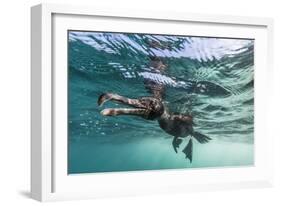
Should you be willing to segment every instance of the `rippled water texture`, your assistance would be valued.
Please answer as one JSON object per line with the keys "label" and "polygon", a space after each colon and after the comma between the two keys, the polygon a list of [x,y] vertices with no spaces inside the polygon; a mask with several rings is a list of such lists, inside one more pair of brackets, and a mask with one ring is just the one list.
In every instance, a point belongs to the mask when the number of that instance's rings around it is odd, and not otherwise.
{"label": "rippled water texture", "polygon": [[[100,172],[191,168],[254,165],[254,40],[238,39],[175,36],[138,34],[106,33],[69,31],[68,64],[69,75],[68,122],[69,143],[68,148],[68,166],[70,174]],[[151,95],[144,85],[146,79],[165,86],[165,103],[170,111],[193,115],[195,124],[193,129],[213,139],[209,143],[203,144],[193,141],[193,163],[189,161],[181,151],[186,144],[188,137],[181,145],[177,154],[173,149],[172,142],[173,137],[162,130],[156,121],[149,121],[136,116],[127,116],[109,117],[103,116],[99,113],[104,107],[97,107],[97,100],[99,95],[105,92],[111,92],[134,98]],[[156,73],[150,62],[151,56],[161,57],[167,68],[163,73]],[[105,107],[123,107],[112,102],[107,102]]]}

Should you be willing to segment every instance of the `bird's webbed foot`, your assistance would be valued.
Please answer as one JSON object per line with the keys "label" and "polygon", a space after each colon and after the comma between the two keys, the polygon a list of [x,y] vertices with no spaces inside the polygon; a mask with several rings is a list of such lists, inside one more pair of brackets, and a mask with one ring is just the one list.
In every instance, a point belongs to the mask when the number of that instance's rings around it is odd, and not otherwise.
{"label": "bird's webbed foot", "polygon": [[183,150],[182,152],[186,155],[186,159],[187,157],[190,161],[191,163],[192,161],[193,146],[192,139],[190,139],[187,145]]}
{"label": "bird's webbed foot", "polygon": [[179,137],[174,137],[172,143],[174,149],[177,154],[177,148],[179,148],[179,146],[182,142],[182,139],[178,138]]}

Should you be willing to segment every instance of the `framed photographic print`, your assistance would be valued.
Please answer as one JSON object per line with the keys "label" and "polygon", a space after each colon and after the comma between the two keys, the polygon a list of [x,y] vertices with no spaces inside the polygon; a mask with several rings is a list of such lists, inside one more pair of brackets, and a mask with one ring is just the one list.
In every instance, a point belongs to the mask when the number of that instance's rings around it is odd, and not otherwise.
{"label": "framed photographic print", "polygon": [[272,137],[269,132],[267,110],[270,106],[270,93],[272,73],[272,20],[267,18],[241,17],[117,10],[48,4],[32,7],[31,31],[32,49],[32,110],[31,193],[33,198],[42,201],[113,196],[136,194],[160,193],[266,186],[272,185]]}

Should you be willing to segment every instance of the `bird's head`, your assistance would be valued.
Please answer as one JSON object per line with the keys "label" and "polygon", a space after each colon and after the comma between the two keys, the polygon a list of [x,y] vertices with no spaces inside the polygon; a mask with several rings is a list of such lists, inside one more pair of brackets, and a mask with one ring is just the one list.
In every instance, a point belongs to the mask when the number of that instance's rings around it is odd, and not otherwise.
{"label": "bird's head", "polygon": [[128,105],[134,108],[107,108],[101,111],[101,114],[106,116],[127,115],[132,115],[139,116],[145,119],[151,120],[155,120],[161,117],[161,116],[164,112],[164,106],[161,100],[153,97],[143,97],[136,99],[131,99],[121,96],[117,94],[106,93],[101,95],[98,100],[98,105],[102,106],[101,105],[105,102],[109,100]]}

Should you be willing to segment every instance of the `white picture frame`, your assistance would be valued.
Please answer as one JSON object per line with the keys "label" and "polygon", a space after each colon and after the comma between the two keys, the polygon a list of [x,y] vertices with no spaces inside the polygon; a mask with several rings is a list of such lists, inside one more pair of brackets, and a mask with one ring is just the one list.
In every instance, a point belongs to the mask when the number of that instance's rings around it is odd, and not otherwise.
{"label": "white picture frame", "polygon": [[[273,72],[273,20],[268,18],[208,15],[181,13],[165,13],[149,11],[117,10],[106,8],[94,8],[90,7],[50,4],[41,4],[31,8],[31,66],[32,80],[31,91],[32,95],[31,104],[32,111],[31,118],[32,125],[31,134],[31,197],[40,201],[46,201],[103,197],[156,193],[164,193],[198,191],[206,191],[216,189],[228,189],[273,186],[273,138],[269,130],[269,121],[266,108],[270,108],[270,91]],[[95,28],[91,22],[96,20],[95,25],[104,30],[110,26],[112,31],[147,31],[152,28],[154,23],[167,24],[174,28],[175,33],[186,34],[186,30],[181,30],[185,25],[190,24],[194,25],[194,30],[188,33],[200,32],[204,35],[239,37],[253,37],[258,40],[255,49],[255,100],[255,163],[254,167],[228,168],[207,168],[187,170],[167,170],[136,172],[127,172],[117,173],[69,176],[65,170],[67,166],[66,157],[67,149],[65,138],[66,115],[63,111],[65,107],[65,90],[67,82],[65,75],[65,69],[66,40],[64,34],[67,29]],[[135,23],[139,24],[138,28],[132,27]],[[117,27],[115,21],[121,22]],[[197,28],[199,24],[203,26]],[[162,33],[166,33],[163,28]]]}

